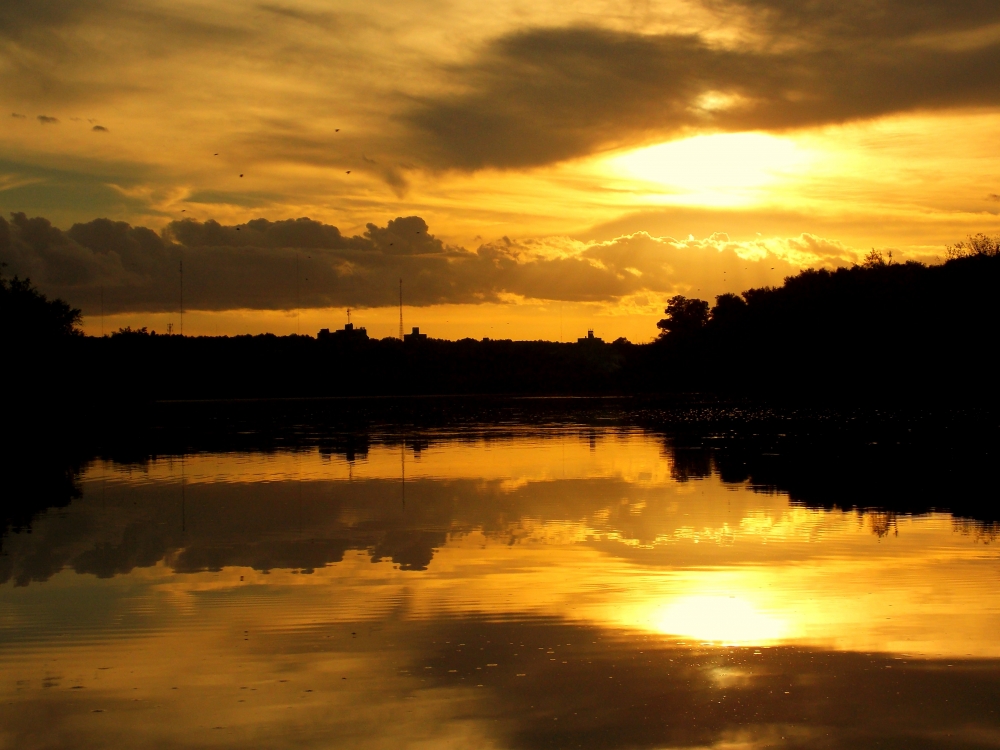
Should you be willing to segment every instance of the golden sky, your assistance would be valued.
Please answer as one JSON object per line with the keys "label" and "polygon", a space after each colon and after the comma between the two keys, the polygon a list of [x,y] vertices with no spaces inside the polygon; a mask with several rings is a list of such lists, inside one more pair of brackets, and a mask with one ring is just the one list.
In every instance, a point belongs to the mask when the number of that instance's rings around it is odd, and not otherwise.
{"label": "golden sky", "polygon": [[[88,331],[99,333],[102,298],[105,326],[178,323],[178,262],[185,261],[186,333],[305,332],[340,324],[349,305],[374,336],[394,334],[397,279],[404,278],[408,322],[441,337],[574,338],[593,326],[599,336],[650,339],[666,298],[676,293],[705,297],[775,282],[803,267],[850,264],[871,247],[893,250],[895,257],[933,261],[967,232],[998,232],[1000,5],[970,0],[822,0],[804,5],[780,0],[545,2],[266,2],[131,0],[0,1],[0,210],[25,213],[0,234],[0,253],[8,268],[84,309]],[[70,228],[100,218],[151,229],[159,236],[110,224]],[[312,222],[246,227],[253,218],[279,222],[306,217]],[[26,219],[41,216],[66,233]]]}

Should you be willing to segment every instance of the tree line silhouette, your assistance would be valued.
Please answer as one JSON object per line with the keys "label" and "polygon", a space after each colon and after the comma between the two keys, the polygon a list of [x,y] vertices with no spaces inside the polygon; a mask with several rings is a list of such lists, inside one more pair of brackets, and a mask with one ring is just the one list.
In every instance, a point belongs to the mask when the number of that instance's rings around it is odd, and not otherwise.
{"label": "tree line silhouette", "polygon": [[0,278],[0,338],[11,363],[7,401],[110,405],[176,399],[457,394],[635,394],[697,392],[734,396],[879,401],[952,398],[995,399],[993,353],[1000,321],[1000,309],[995,301],[1000,278],[1000,239],[978,234],[949,248],[946,262],[936,265],[894,262],[891,255],[873,250],[861,264],[835,270],[807,270],[786,279],[783,285],[718,296],[711,307],[707,301],[676,296],[669,301],[655,342],[639,345],[620,339],[612,343],[490,340],[376,340],[361,336],[282,336],[182,337],[126,327],[105,338],[80,335],[80,312],[60,300],[48,300],[26,280]]}
{"label": "tree line silhouette", "polygon": [[947,261],[938,265],[894,262],[891,254],[872,250],[860,265],[834,270],[807,270],[786,279],[781,287],[749,289],[741,295],[721,294],[710,309],[706,301],[675,296],[668,302],[655,351],[654,379],[663,390],[696,390],[761,395],[793,394],[824,399],[844,397],[869,401],[966,395],[976,398],[995,398],[993,357],[1000,325],[1000,307],[995,303],[1000,273],[1000,239],[979,234],[947,248]]}

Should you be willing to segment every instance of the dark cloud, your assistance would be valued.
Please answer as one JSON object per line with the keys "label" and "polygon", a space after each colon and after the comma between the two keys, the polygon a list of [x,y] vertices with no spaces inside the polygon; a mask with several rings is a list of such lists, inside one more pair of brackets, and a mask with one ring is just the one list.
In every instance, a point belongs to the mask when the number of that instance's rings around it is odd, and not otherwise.
{"label": "dark cloud", "polygon": [[99,125],[95,125],[92,127],[92,131],[97,132],[108,132],[108,129],[106,127]]}
{"label": "dark cloud", "polygon": [[402,119],[417,133],[417,147],[426,163],[439,167],[463,169],[528,167],[584,155],[601,149],[661,139],[695,131],[780,130],[856,120],[909,111],[1000,104],[1000,42],[952,43],[937,39],[943,32],[971,32],[1000,21],[1000,6],[994,3],[905,2],[901,0],[800,3],[766,0],[716,4],[732,13],[750,14],[754,30],[764,36],[764,42],[725,47],[697,35],[647,34],[590,27],[525,29],[492,41],[470,62],[447,71],[459,93],[427,98],[415,105]]}
{"label": "dark cloud", "polygon": [[86,16],[88,12],[94,12],[108,5],[107,0],[39,0],[28,3],[17,0],[0,0],[0,38],[15,40],[21,40],[28,34],[41,28],[48,29],[57,28],[80,20]]}
{"label": "dark cloud", "polygon": [[0,259],[9,265],[5,272],[29,277],[44,290],[93,312],[102,295],[106,312],[174,310],[178,303],[180,261],[185,261],[185,305],[190,309],[289,309],[300,303],[304,307],[392,305],[397,297],[397,278],[407,278],[410,304],[423,305],[446,301],[477,301],[478,288],[467,278],[459,281],[461,267],[477,260],[477,255],[446,247],[430,234],[420,217],[398,218],[381,228],[371,223],[363,236],[344,237],[336,227],[305,219],[270,222],[262,218],[234,226],[188,220],[172,222],[160,235],[146,228],[100,219],[61,231],[46,220],[13,213],[10,223],[0,218]]}
{"label": "dark cloud", "polygon": [[312,12],[290,6],[267,3],[262,3],[255,6],[259,10],[279,17],[312,25],[328,28],[336,23],[338,16],[332,13],[326,13]]}
{"label": "dark cloud", "polygon": [[820,40],[824,42],[840,41],[852,44],[860,39],[885,42],[923,36],[979,30],[1000,22],[1000,6],[990,0],[959,0],[953,3],[946,0],[814,0],[807,2],[792,0],[707,0],[706,5],[722,13],[731,13],[735,10],[749,11],[753,24],[774,35]]}
{"label": "dark cloud", "polygon": [[[0,1],[0,52],[10,96],[36,97],[41,90],[60,105],[141,96],[158,82],[189,74],[196,55],[218,55],[220,67],[239,59],[250,67],[232,67],[222,81],[263,64],[294,77],[324,81],[321,94],[288,107],[287,123],[255,114],[245,120],[234,137],[255,159],[329,165],[354,172],[365,164],[398,194],[405,194],[409,165],[466,170],[539,166],[605,149],[652,142],[696,131],[779,130],[870,118],[894,113],[999,104],[1000,44],[996,40],[1000,6],[991,0],[810,0],[700,0],[719,20],[711,28],[730,32],[725,41],[693,33],[647,33],[592,27],[520,27],[473,49],[465,63],[427,70],[436,54],[418,59],[378,53],[355,32],[362,26],[373,34],[391,33],[363,12],[313,12],[282,1],[251,4],[245,14],[110,0]],[[353,102],[345,120],[363,110],[376,126],[332,135],[329,117],[348,102]],[[412,70],[414,75],[375,74],[351,95],[354,66],[377,71],[386,62]],[[123,76],[122,60],[138,72],[145,64],[171,64],[171,76]],[[307,42],[310,25],[339,38],[338,45]],[[385,50],[402,48],[386,37]]]}
{"label": "dark cloud", "polygon": [[8,222],[0,217],[0,260],[8,264],[7,273],[30,277],[41,289],[93,314],[102,302],[106,312],[150,312],[176,310],[179,300],[179,265],[183,260],[186,309],[215,310],[393,306],[398,300],[398,278],[406,282],[408,305],[471,304],[506,301],[511,296],[572,301],[612,301],[636,294],[695,293],[705,298],[728,290],[776,283],[803,265],[842,265],[855,259],[850,249],[811,235],[788,239],[738,243],[719,233],[704,240],[659,238],[640,233],[592,244],[561,238],[518,242],[505,237],[472,251],[448,245],[432,235],[422,217],[394,218],[383,227],[370,223],[362,235],[344,236],[337,227],[305,218],[276,221],[257,219],[235,226],[189,220],[171,222],[161,233],[102,218],[61,231],[45,219],[18,213]]}
{"label": "dark cloud", "polygon": [[212,220],[203,223],[189,219],[172,222],[165,231],[165,235],[188,248],[235,247],[333,249],[359,248],[364,247],[364,242],[344,238],[337,227],[316,222],[307,218],[273,222],[263,219],[252,220],[242,225],[224,226]]}
{"label": "dark cloud", "polygon": [[428,226],[422,218],[414,216],[389,221],[385,228],[380,228],[373,224],[367,224],[366,236],[377,250],[392,255],[412,255],[435,256],[446,252],[443,243],[429,234]]}
{"label": "dark cloud", "polygon": [[247,40],[251,33],[240,28],[235,13],[221,13],[212,20],[210,11],[146,2],[124,2],[120,0],[43,0],[27,3],[16,0],[0,0],[0,60],[4,67],[4,87],[7,94],[37,101],[40,94],[64,107],[73,102],[90,106],[96,101],[112,101],[122,96],[134,97],[151,85],[149,77],[141,87],[131,79],[146,61],[188,55],[193,51],[221,47],[236,48]]}
{"label": "dark cloud", "polygon": [[26,116],[22,114],[16,113],[11,113],[11,117],[13,118],[20,119],[26,119]]}
{"label": "dark cloud", "polygon": [[38,115],[37,118],[40,123],[45,124],[55,124],[59,123],[58,118],[50,116],[44,115]]}

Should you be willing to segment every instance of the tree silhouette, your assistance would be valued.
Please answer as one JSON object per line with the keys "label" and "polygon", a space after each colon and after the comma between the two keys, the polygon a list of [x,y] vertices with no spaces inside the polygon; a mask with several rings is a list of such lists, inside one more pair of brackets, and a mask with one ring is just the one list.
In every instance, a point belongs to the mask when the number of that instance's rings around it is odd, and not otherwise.
{"label": "tree silhouette", "polygon": [[747,309],[747,304],[745,300],[738,295],[731,293],[725,293],[720,295],[716,296],[716,304],[711,310],[711,323],[718,325],[729,325],[740,319]]}
{"label": "tree silhouette", "polygon": [[969,235],[966,240],[960,241],[946,248],[946,258],[951,259],[980,256],[991,257],[1000,256],[1000,236],[989,236],[982,233]]}
{"label": "tree silhouette", "polygon": [[22,280],[15,276],[9,282],[0,275],[0,335],[5,340],[44,341],[72,336],[79,336],[83,333],[78,327],[81,321],[81,311],[70,306],[60,299],[50,300],[33,286],[28,278]]}
{"label": "tree silhouette", "polygon": [[126,326],[120,328],[111,334],[111,338],[126,337],[147,337],[151,335],[146,326],[134,329],[130,326]]}
{"label": "tree silhouette", "polygon": [[[912,260],[896,261],[890,251],[873,249],[860,262],[848,268],[804,270],[786,278],[780,287],[764,287],[718,296],[706,322],[705,303],[675,295],[666,310],[668,317],[658,323],[661,342],[643,363],[650,375],[627,373],[632,382],[651,382],[661,391],[691,391],[729,394],[865,401],[948,399],[972,403],[996,402],[994,352],[1000,317],[995,291],[1000,281],[1000,238],[978,233],[949,247],[945,263],[926,265]],[[886,388],[870,389],[871,382],[887,384]],[[949,385],[957,381],[963,384],[960,390]]]}
{"label": "tree silhouette", "polygon": [[676,295],[670,299],[665,310],[667,317],[658,322],[657,326],[661,331],[661,337],[671,334],[685,335],[693,333],[703,328],[709,320],[709,307],[708,302],[700,299],[689,299],[681,295]]}

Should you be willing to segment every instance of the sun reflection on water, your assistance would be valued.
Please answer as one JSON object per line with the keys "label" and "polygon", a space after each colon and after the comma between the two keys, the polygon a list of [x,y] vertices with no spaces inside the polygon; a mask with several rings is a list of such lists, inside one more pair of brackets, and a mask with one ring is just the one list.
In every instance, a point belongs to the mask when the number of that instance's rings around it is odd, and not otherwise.
{"label": "sun reflection on water", "polygon": [[788,622],[765,612],[746,599],[734,596],[692,595],[680,597],[655,609],[650,617],[650,623],[657,632],[725,645],[763,645],[789,638],[792,628]]}

